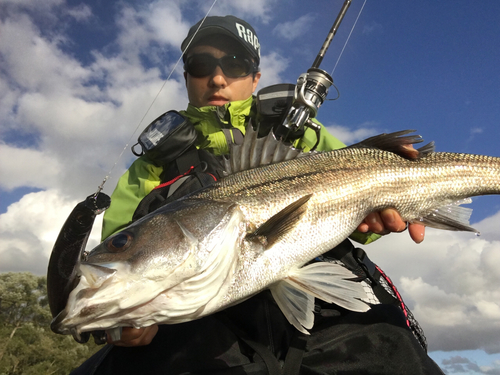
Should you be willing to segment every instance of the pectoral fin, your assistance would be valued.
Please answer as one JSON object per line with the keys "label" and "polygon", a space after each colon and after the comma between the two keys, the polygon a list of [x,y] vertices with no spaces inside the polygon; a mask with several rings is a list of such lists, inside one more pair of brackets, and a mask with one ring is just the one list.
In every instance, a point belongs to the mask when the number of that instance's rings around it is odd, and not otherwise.
{"label": "pectoral fin", "polygon": [[252,233],[247,236],[247,240],[252,240],[252,238],[262,237],[266,237],[267,248],[271,247],[278,239],[295,227],[295,226],[300,220],[307,209],[307,203],[313,194],[308,195],[304,196],[291,204],[273,216]]}

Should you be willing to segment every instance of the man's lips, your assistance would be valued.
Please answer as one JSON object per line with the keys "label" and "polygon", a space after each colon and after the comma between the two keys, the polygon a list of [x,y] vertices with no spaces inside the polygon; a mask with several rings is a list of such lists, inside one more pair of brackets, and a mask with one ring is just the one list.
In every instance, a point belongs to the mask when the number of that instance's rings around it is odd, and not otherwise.
{"label": "man's lips", "polygon": [[208,104],[211,105],[221,105],[225,104],[230,101],[226,98],[220,95],[212,95],[212,96],[208,98]]}

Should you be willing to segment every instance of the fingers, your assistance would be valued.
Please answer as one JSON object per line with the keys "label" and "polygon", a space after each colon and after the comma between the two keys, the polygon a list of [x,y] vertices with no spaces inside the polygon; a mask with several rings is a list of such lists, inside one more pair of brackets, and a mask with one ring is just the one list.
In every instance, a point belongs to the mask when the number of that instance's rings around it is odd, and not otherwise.
{"label": "fingers", "polygon": [[122,336],[120,340],[113,342],[110,338],[108,334],[107,338],[107,342],[114,345],[126,347],[143,346],[150,344],[152,340],[155,336],[158,331],[158,325],[154,325],[147,327],[138,329],[130,327],[124,327],[122,331]]}
{"label": "fingers", "polygon": [[[405,230],[407,226],[407,222],[403,221],[398,212],[394,209],[389,208],[381,211],[369,214],[365,219],[358,227],[358,231],[365,233],[370,231],[381,235],[385,235],[394,232],[401,232]],[[417,223],[408,225],[408,228],[410,236],[415,243],[420,243],[424,240],[425,232],[425,227]]]}
{"label": "fingers", "polygon": [[391,232],[399,232],[403,231],[406,227],[406,222],[403,221],[397,211],[393,209],[388,209],[378,212],[370,213],[363,222],[358,228],[361,232],[365,232],[370,231],[374,233],[385,235]]}
{"label": "fingers", "polygon": [[417,223],[411,223],[413,224],[409,224],[408,228],[410,236],[414,242],[418,244],[422,242],[424,240],[425,234],[425,226]]}
{"label": "fingers", "polygon": [[362,232],[368,232],[368,231],[379,234],[388,234],[385,230],[384,224],[381,217],[380,216],[379,212],[373,212],[368,215],[358,229]]}
{"label": "fingers", "polygon": [[384,227],[386,231],[393,232],[401,232],[405,230],[407,226],[405,220],[404,222],[398,212],[394,209],[387,209],[380,212],[380,216]]}

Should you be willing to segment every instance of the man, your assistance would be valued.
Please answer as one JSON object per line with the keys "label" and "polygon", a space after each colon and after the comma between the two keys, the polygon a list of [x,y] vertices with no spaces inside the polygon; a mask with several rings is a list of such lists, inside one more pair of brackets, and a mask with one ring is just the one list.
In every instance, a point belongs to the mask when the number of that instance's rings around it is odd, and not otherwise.
{"label": "man", "polygon": [[[250,300],[219,313],[193,322],[170,326],[152,326],[138,329],[124,328],[121,339],[113,343],[108,336],[109,345],[82,366],[80,372],[98,369],[96,373],[123,372],[160,373],[256,373],[336,373],[341,370],[345,373],[391,373],[393,368],[398,368],[404,373],[441,373],[422,348],[406,325],[408,321],[404,318],[399,307],[382,304],[363,314],[349,312],[327,304],[318,304],[317,322],[307,343],[286,320],[267,293],[263,292]],[[232,16],[220,17],[209,17],[193,26],[183,43],[185,79],[189,102],[187,110],[180,113],[193,124],[197,134],[195,145],[197,150],[206,150],[216,156],[228,153],[230,143],[237,142],[255,111],[253,94],[259,81],[260,45],[254,29],[244,21]],[[112,196],[112,204],[104,216],[103,239],[137,219],[138,211],[153,211],[150,198],[161,184],[175,180],[190,174],[174,162],[162,165],[146,155],[137,160],[121,178]],[[383,234],[402,231],[407,227],[396,211],[390,209],[368,216],[360,226],[356,237],[364,242],[373,241],[373,233]],[[356,249],[347,242],[325,255],[325,260],[340,261],[349,268],[359,270],[372,264],[364,255],[353,257]],[[343,147],[342,143],[332,136],[323,128],[318,149],[325,151]],[[316,141],[314,132],[309,130],[293,144],[307,151]],[[417,243],[422,241],[424,236],[423,226],[411,223],[408,227],[410,235]],[[379,288],[378,304],[383,297],[394,305],[403,303]],[[369,280],[373,274],[362,273]],[[389,353],[391,345],[398,346]],[[204,158],[201,152],[195,158]],[[384,278],[379,284],[387,285]],[[387,361],[396,363],[393,367]]]}

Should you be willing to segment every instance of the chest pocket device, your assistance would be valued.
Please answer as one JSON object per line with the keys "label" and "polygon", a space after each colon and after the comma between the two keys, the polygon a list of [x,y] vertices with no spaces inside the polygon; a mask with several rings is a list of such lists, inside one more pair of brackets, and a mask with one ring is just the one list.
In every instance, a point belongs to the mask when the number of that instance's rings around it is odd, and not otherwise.
{"label": "chest pocket device", "polygon": [[[144,130],[140,135],[137,143],[132,146],[132,152],[137,156],[145,155],[158,166],[166,165],[176,159],[187,151],[195,142],[197,138],[197,133],[191,122],[177,111],[172,110],[163,114],[157,118],[149,125]],[[141,148],[140,153],[134,149],[139,145]]]}
{"label": "chest pocket device", "polygon": [[[272,129],[275,134],[279,132],[279,128],[284,122],[292,106],[294,96],[295,84],[277,84],[263,88],[256,94],[257,119],[259,126],[259,136],[262,137],[267,135]],[[296,138],[300,137],[302,135],[297,133]]]}

